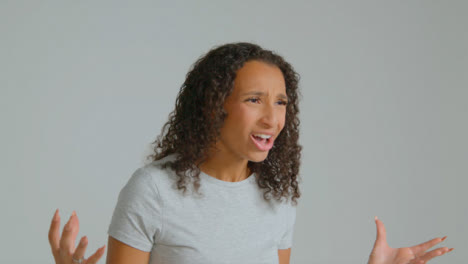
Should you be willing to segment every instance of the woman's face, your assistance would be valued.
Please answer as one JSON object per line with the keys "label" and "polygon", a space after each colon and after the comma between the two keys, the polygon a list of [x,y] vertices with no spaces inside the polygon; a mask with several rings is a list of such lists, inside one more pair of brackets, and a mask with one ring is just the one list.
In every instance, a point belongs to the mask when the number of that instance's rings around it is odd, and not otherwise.
{"label": "woman's face", "polygon": [[223,153],[231,156],[235,159],[246,159],[250,161],[257,162],[263,161],[267,156],[269,151],[273,145],[276,138],[284,127],[285,121],[287,100],[285,83],[283,75],[281,71],[278,67],[258,61],[249,61],[237,72],[232,93],[226,100],[224,106],[227,113],[221,132],[220,139],[216,145]]}

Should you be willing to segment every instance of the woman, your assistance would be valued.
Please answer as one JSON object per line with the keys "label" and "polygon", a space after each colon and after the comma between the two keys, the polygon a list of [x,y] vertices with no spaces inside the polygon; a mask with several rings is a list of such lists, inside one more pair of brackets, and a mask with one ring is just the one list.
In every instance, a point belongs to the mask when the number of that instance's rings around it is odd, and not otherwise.
{"label": "woman", "polygon": [[[217,47],[198,60],[188,74],[176,101],[176,108],[171,114],[162,131],[162,137],[157,137],[151,163],[137,169],[121,192],[108,231],[109,235],[107,263],[289,263],[296,212],[295,206],[300,195],[297,176],[299,171],[301,147],[298,143],[299,130],[298,105],[298,76],[290,65],[280,56],[251,43],[233,43]],[[104,252],[104,247],[99,249],[89,259],[83,259],[88,239],[84,236],[76,249],[74,243],[78,230],[78,218],[74,212],[64,229],[61,238],[59,232],[60,220],[56,210],[49,232],[49,239],[56,263],[96,263]],[[369,264],[424,263],[436,256],[448,252],[449,248],[440,248],[426,253],[425,251],[444,239],[438,238],[410,248],[391,249],[386,242],[384,225],[376,218],[377,238],[369,260]]]}

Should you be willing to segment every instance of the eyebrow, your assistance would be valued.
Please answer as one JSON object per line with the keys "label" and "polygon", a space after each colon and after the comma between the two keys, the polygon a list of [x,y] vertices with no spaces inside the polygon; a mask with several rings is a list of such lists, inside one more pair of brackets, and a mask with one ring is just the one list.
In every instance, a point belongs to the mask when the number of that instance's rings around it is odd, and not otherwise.
{"label": "eyebrow", "polygon": [[[241,96],[250,95],[264,96],[266,94],[260,91],[251,91],[249,92],[248,92],[241,94]],[[280,94],[277,96],[283,99],[288,100],[287,96],[283,94]]]}

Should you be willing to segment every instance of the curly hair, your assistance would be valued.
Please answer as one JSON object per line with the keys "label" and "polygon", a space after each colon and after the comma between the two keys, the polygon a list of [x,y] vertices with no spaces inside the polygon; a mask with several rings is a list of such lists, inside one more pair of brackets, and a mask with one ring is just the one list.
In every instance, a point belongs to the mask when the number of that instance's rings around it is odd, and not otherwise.
{"label": "curly hair", "polygon": [[198,192],[200,185],[200,172],[199,165],[209,158],[209,149],[220,138],[220,130],[227,115],[224,109],[224,103],[227,97],[231,94],[237,71],[248,61],[257,60],[278,67],[281,71],[285,81],[288,100],[285,123],[266,159],[261,162],[248,161],[248,168],[257,175],[256,180],[259,187],[265,190],[263,196],[266,201],[270,200],[272,195],[276,200],[281,201],[283,197],[290,198],[297,206],[297,200],[300,196],[298,177],[302,147],[298,143],[300,122],[298,116],[299,110],[298,106],[299,96],[298,84],[300,76],[294,71],[293,67],[279,55],[270,50],[266,50],[255,44],[243,42],[227,44],[215,47],[196,61],[189,71],[176,99],[175,108],[169,115],[169,119],[162,128],[161,133],[154,142],[154,153],[146,158],[155,161],[160,160],[172,154],[177,154],[177,158],[172,161],[166,161],[161,167],[169,167],[178,175],[177,188],[185,193],[187,180],[193,178],[195,190]]}

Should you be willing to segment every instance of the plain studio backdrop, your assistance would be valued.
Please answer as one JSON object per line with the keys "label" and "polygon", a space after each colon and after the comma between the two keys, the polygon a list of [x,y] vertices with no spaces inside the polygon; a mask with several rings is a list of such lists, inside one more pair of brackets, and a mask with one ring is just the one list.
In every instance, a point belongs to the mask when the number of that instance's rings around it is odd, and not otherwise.
{"label": "plain studio backdrop", "polygon": [[216,45],[241,41],[254,42],[285,57],[301,75],[300,87],[302,95],[300,103],[302,162],[300,173],[302,195],[299,201],[291,263],[366,263],[376,235],[374,216],[381,218],[386,226],[389,244],[393,247],[410,246],[436,237],[449,236],[442,246],[455,247],[454,251],[430,263],[466,263],[468,239],[467,177],[468,173],[468,1],[200,1],[168,2],[150,1],[0,1],[0,103],[1,130],[0,171],[2,178],[0,193],[2,214],[0,235],[0,263],[53,263],[47,237],[50,221],[56,208],[61,209],[62,227],[74,209],[80,220],[80,236],[87,235],[90,240],[86,257],[107,242],[107,230],[119,191],[137,168],[143,165],[155,139],[174,107],[176,96],[188,70],[195,60]]}

